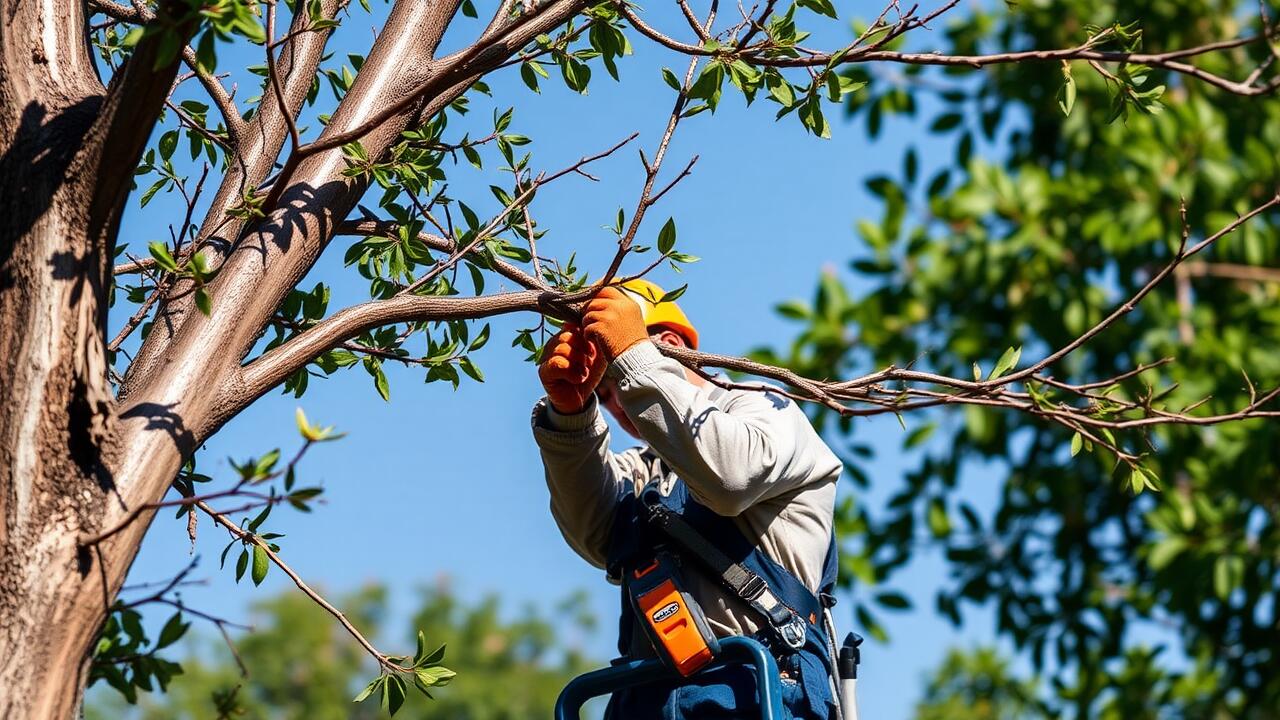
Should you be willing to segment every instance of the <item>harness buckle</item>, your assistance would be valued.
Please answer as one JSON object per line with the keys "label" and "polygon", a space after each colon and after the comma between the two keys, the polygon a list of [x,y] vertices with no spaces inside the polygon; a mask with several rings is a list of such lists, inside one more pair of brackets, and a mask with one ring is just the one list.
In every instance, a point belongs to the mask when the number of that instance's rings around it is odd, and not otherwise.
{"label": "harness buckle", "polygon": [[748,579],[742,586],[739,591],[739,596],[748,602],[755,602],[768,588],[767,583],[758,575],[752,573]]}
{"label": "harness buckle", "polygon": [[797,615],[793,614],[788,622],[775,628],[782,639],[788,646],[794,650],[799,650],[805,645],[806,631],[805,622]]}

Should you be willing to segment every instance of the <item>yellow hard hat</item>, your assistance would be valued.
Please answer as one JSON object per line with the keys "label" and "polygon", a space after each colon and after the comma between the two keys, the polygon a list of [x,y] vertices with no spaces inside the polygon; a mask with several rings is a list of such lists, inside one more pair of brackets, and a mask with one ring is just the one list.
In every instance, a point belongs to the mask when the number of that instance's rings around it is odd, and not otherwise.
{"label": "yellow hard hat", "polygon": [[634,279],[620,284],[640,305],[643,318],[647,327],[664,327],[678,333],[688,342],[690,347],[696,349],[698,345],[698,334],[686,315],[675,302],[656,302],[665,295],[665,291],[655,283],[644,279]]}

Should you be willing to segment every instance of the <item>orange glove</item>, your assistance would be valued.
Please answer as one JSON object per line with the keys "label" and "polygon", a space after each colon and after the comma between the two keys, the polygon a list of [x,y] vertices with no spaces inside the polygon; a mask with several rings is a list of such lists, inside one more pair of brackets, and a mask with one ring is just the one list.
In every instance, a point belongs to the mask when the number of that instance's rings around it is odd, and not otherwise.
{"label": "orange glove", "polygon": [[590,341],[578,326],[568,323],[550,339],[544,349],[539,371],[539,377],[547,394],[548,401],[557,412],[568,415],[581,412],[586,406],[591,395],[603,377],[607,364],[595,344]]}
{"label": "orange glove", "polygon": [[587,304],[583,312],[583,329],[587,337],[603,350],[610,360],[615,359],[632,346],[650,338],[648,333],[640,305],[616,286],[607,286],[599,291]]}

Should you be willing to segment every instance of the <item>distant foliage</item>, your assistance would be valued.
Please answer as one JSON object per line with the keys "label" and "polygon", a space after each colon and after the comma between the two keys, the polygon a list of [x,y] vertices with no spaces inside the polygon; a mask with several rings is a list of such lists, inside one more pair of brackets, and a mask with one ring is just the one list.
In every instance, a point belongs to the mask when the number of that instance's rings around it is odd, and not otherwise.
{"label": "distant foliage", "polygon": [[[185,643],[184,675],[163,694],[144,695],[131,708],[115,693],[91,692],[86,720],[144,720],[207,719],[337,720],[387,717],[386,709],[373,701],[354,705],[351,700],[373,671],[365,651],[315,603],[298,593],[286,593],[257,602],[251,617],[256,629],[235,639],[235,646],[248,676],[242,676],[236,661],[216,634],[193,631],[196,640]],[[353,621],[398,645],[412,642],[416,630],[445,648],[450,668],[459,673],[444,692],[434,694],[435,702],[407,702],[396,718],[466,720],[514,720],[549,716],[559,690],[572,676],[596,666],[579,648],[595,627],[580,595],[567,598],[550,616],[530,609],[514,613],[503,610],[493,595],[468,603],[445,585],[421,592],[419,605],[402,632],[388,627],[387,590],[375,585],[339,599]]]}

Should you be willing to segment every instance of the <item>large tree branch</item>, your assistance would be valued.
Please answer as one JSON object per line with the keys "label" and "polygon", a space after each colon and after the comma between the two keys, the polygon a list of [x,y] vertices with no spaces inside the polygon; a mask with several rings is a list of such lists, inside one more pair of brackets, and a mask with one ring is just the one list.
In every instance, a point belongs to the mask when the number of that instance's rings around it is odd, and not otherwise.
{"label": "large tree branch", "polygon": [[[194,50],[184,42],[181,51],[183,61],[205,89],[208,95],[222,115],[232,144],[236,144],[246,125],[235,105],[234,101],[219,80],[200,66]],[[108,0],[88,0],[88,5],[93,11],[123,22],[141,25],[151,23],[155,18],[155,14],[146,4],[136,3],[127,7]]]}
{"label": "large tree branch", "polygon": [[[206,257],[211,271],[219,269],[246,225],[248,219],[227,215],[231,209],[243,203],[245,195],[267,179],[288,136],[288,124],[284,116],[296,117],[300,113],[324,53],[332,28],[312,29],[309,12],[295,13],[287,39],[280,43],[276,73],[283,81],[284,110],[278,102],[262,102],[235,142],[226,172],[212,201],[191,249],[207,248]],[[188,283],[184,282],[173,295],[178,299],[161,303],[154,331],[146,339],[128,369],[121,395],[127,395],[139,378],[150,375],[162,361],[170,343],[186,320],[196,311]],[[321,0],[320,15],[321,19],[332,19],[350,0]],[[133,271],[150,262],[142,260],[116,268],[117,274]]]}
{"label": "large tree branch", "polygon": [[[1180,247],[1173,259],[1103,320],[1060,349],[1021,370],[984,380],[966,380],[909,368],[889,367],[855,379],[836,381],[807,378],[791,370],[745,359],[660,344],[660,351],[693,369],[719,368],[775,380],[798,391],[791,397],[820,403],[846,417],[906,412],[945,405],[976,405],[1017,410],[1061,424],[1114,451],[1118,457],[1136,467],[1141,457],[1125,452],[1119,445],[1098,435],[1096,431],[1143,428],[1163,424],[1208,425],[1255,417],[1280,416],[1280,412],[1263,409],[1280,395],[1280,388],[1252,397],[1247,406],[1231,412],[1207,416],[1191,415],[1194,406],[1173,412],[1156,406],[1152,397],[1136,401],[1096,395],[1095,388],[1118,384],[1165,362],[1155,363],[1102,381],[1073,385],[1040,373],[1078,349],[1136,307],[1150,292],[1189,258],[1241,227],[1248,221],[1280,205],[1279,194],[1193,245]],[[391,324],[436,320],[467,319],[528,310],[572,320],[576,294],[528,291],[475,298],[400,296],[344,309],[244,367],[240,391],[248,403],[281,382],[322,353],[339,346],[363,332]],[[1011,390],[1012,383],[1042,384],[1084,399],[1084,406],[1047,401],[1031,393]],[[767,386],[732,383],[713,377],[717,384],[754,390],[770,390]],[[872,406],[863,410],[849,406],[848,401]],[[1114,412],[1128,413],[1130,417],[1113,417]]]}
{"label": "large tree branch", "polygon": [[176,52],[170,57],[161,56],[168,36],[177,35],[180,46],[194,33],[199,19],[184,3],[171,0],[161,4],[156,15],[149,24],[155,32],[144,35],[123,67],[112,80],[107,90],[107,96],[90,135],[100,149],[95,170],[94,192],[90,204],[89,220],[91,233],[96,228],[109,243],[113,240],[123,206],[132,185],[132,174],[119,170],[136,166],[163,108],[180,62]]}
{"label": "large tree branch", "polygon": [[540,311],[548,308],[547,301],[554,296],[534,289],[479,297],[446,297],[406,295],[365,303],[344,309],[245,366],[237,393],[242,395],[244,407],[280,383],[319,355],[368,330],[402,322],[469,319],[523,311]]}
{"label": "large tree branch", "polygon": [[431,64],[422,80],[405,92],[400,93],[395,101],[385,104],[357,125],[338,131],[326,132],[317,140],[302,146],[290,155],[281,171],[278,183],[267,196],[264,207],[274,209],[294,171],[307,158],[363,139],[369,134],[395,117],[414,112],[427,96],[454,96],[455,88],[465,89],[481,76],[498,67],[536,37],[562,24],[582,10],[588,3],[584,0],[559,0],[529,14],[520,16],[507,26],[500,25],[491,38],[483,37],[462,51]]}

